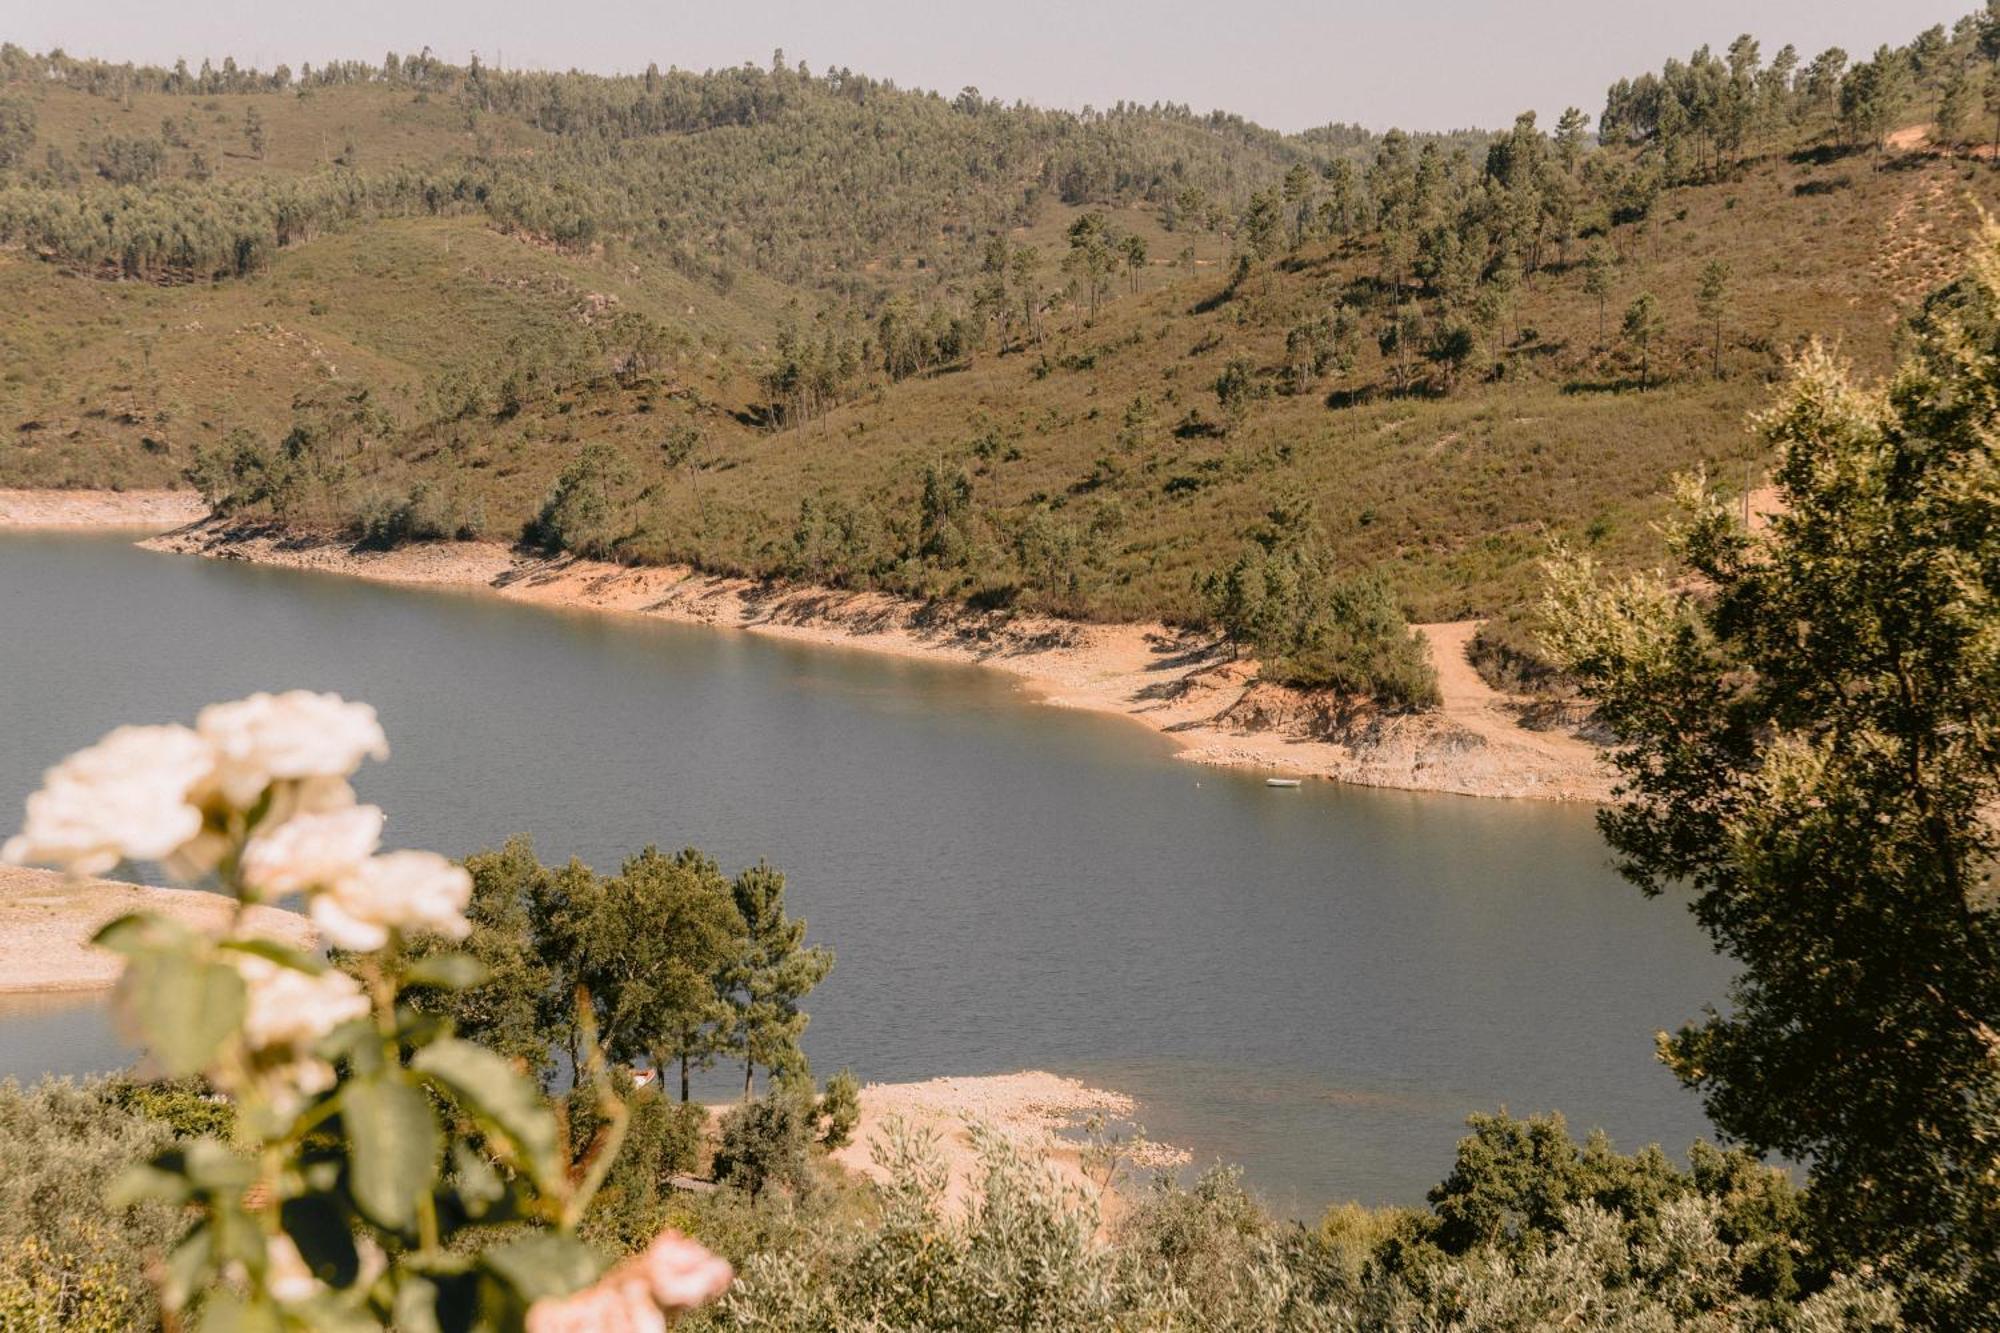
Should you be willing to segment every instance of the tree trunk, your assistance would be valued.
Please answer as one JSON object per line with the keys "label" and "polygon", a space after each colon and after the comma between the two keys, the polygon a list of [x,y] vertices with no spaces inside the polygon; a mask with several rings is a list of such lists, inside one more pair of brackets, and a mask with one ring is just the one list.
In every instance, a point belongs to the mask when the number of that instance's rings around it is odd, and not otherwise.
{"label": "tree trunk", "polygon": [[750,1058],[746,1054],[743,1101],[747,1102],[751,1100],[753,1088],[753,1073],[754,1067]]}
{"label": "tree trunk", "polygon": [[680,1099],[683,1104],[690,1102],[690,1063],[689,1056],[684,1052],[680,1058]]}

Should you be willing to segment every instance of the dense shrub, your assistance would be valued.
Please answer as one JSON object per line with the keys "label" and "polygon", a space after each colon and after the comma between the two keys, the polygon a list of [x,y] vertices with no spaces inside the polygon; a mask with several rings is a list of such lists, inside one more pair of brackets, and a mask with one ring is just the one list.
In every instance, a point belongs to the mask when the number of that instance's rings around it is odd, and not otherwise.
{"label": "dense shrub", "polygon": [[223,1141],[231,1140],[235,1127],[235,1107],[199,1078],[144,1081],[120,1077],[107,1080],[98,1091],[108,1104],[165,1125],[176,1138],[210,1137]]}
{"label": "dense shrub", "polygon": [[820,1140],[828,1149],[837,1149],[849,1143],[860,1118],[859,1081],[850,1069],[842,1069],[827,1081],[818,1109],[826,1123]]}
{"label": "dense shrub", "polygon": [[534,519],[524,528],[523,541],[552,553],[567,551],[592,558],[611,554],[617,510],[612,497],[613,490],[630,478],[630,468],[623,456],[607,445],[586,445],[572,463],[561,472]]}
{"label": "dense shrub", "polygon": [[1378,577],[1344,576],[1310,534],[1291,527],[1247,548],[1234,564],[1206,582],[1211,615],[1231,639],[1255,652],[1265,678],[1305,688],[1329,688],[1410,708],[1436,702],[1437,684],[1424,641],[1410,628],[1388,584]]}
{"label": "dense shrub", "polygon": [[362,546],[385,550],[410,542],[438,540],[473,540],[480,536],[484,527],[483,508],[475,501],[468,504],[460,500],[453,487],[420,480],[413,483],[404,494],[373,493],[361,502],[349,530]]}
{"label": "dense shrub", "polygon": [[[634,1089],[625,1102],[629,1117],[622,1150],[579,1231],[589,1242],[618,1253],[642,1247],[668,1224],[673,1194],[671,1178],[695,1171],[709,1112],[701,1104],[673,1102],[656,1087]],[[593,1096],[572,1093],[567,1100],[572,1149],[581,1154],[601,1124]]]}
{"label": "dense shrub", "polygon": [[186,1226],[180,1211],[154,1202],[115,1208],[106,1201],[112,1185],[127,1169],[170,1144],[176,1135],[163,1118],[119,1103],[143,1102],[158,1112],[179,1100],[176,1092],[140,1093],[134,1085],[79,1085],[67,1080],[47,1080],[25,1090],[12,1081],[0,1084],[0,1329],[72,1329],[103,1333],[152,1326],[158,1315],[144,1269]]}
{"label": "dense shrub", "polygon": [[1655,1151],[1622,1158],[1598,1142],[1578,1147],[1557,1121],[1478,1117],[1435,1213],[1342,1207],[1315,1231],[1278,1221],[1225,1169],[1210,1170],[1189,1189],[1163,1177],[1135,1199],[1105,1239],[1095,1197],[1059,1181],[1002,1136],[974,1127],[980,1163],[964,1205],[944,1206],[946,1174],[931,1139],[892,1128],[876,1157],[887,1174],[880,1217],[863,1225],[817,1226],[745,1260],[740,1280],[715,1317],[726,1326],[783,1333],[873,1329],[1234,1331],[1629,1329],[1715,1333],[1742,1329],[1885,1330],[1902,1327],[1893,1293],[1838,1277],[1801,1302],[1755,1295],[1762,1261],[1785,1231],[1743,1232],[1746,1218],[1789,1219],[1780,1175],[1734,1154],[1697,1153],[1694,1172],[1676,1170]]}
{"label": "dense shrub", "polygon": [[776,1095],[744,1103],[723,1114],[713,1168],[716,1181],[742,1189],[755,1199],[773,1185],[796,1192],[811,1187],[809,1150],[813,1135],[809,1106],[794,1096]]}

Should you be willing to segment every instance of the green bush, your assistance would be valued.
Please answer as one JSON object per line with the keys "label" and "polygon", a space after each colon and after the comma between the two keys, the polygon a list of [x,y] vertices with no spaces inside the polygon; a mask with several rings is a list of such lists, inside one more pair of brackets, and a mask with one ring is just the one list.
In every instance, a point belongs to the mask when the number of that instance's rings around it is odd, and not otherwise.
{"label": "green bush", "polygon": [[1231,639],[1256,653],[1264,678],[1303,688],[1325,688],[1372,697],[1398,707],[1422,707],[1438,701],[1437,683],[1425,643],[1408,625],[1389,585],[1381,577],[1344,577],[1310,532],[1289,523],[1263,541],[1250,545],[1229,569],[1206,580],[1211,616]]}
{"label": "green bush", "polygon": [[[964,1204],[945,1207],[946,1174],[932,1139],[893,1126],[876,1156],[886,1173],[880,1217],[848,1225],[816,1224],[751,1254],[715,1318],[726,1327],[788,1333],[888,1328],[941,1329],[1147,1330],[1151,1333],[1331,1333],[1335,1330],[1522,1330],[1554,1328],[1715,1333],[1742,1329],[1889,1330],[1903,1327],[1892,1291],[1837,1277],[1805,1301],[1765,1300],[1751,1290],[1761,1257],[1783,1229],[1749,1240],[1736,1229],[1788,1198],[1779,1174],[1736,1154],[1697,1152],[1694,1172],[1677,1171],[1655,1151],[1622,1158],[1598,1143],[1576,1146],[1557,1120],[1513,1121],[1501,1116],[1477,1119],[1436,1214],[1341,1208],[1314,1232],[1275,1220],[1228,1169],[1210,1170],[1189,1190],[1164,1177],[1138,1198],[1105,1239],[1094,1195],[1065,1185],[1001,1135],[973,1127],[980,1164]],[[1452,1233],[1456,1218],[1487,1239],[1452,1250],[1419,1236]]]}
{"label": "green bush", "polygon": [[849,1143],[860,1118],[859,1081],[850,1069],[842,1069],[827,1081],[818,1111],[827,1121],[821,1137],[822,1144],[830,1149],[837,1149]]}
{"label": "green bush", "polygon": [[567,551],[591,558],[610,555],[618,511],[612,493],[630,478],[630,465],[614,448],[601,444],[590,444],[561,472],[534,519],[524,528],[523,541],[552,553]]}
{"label": "green bush", "polygon": [[714,1159],[714,1179],[743,1190],[755,1199],[773,1184],[800,1193],[812,1185],[808,1150],[813,1138],[809,1106],[793,1096],[773,1096],[742,1103],[722,1117],[720,1140]]}
{"label": "green bush", "polygon": [[199,1078],[147,1081],[115,1077],[99,1087],[100,1096],[112,1106],[165,1125],[176,1138],[212,1138],[225,1142],[232,1140],[236,1123],[235,1107]]}
{"label": "green bush", "polygon": [[[625,1103],[629,1117],[624,1145],[582,1225],[579,1234],[592,1243],[619,1253],[642,1247],[665,1227],[674,1195],[670,1178],[692,1172],[697,1166],[708,1112],[701,1104],[673,1102],[654,1087],[635,1089]],[[594,1098],[586,1089],[567,1098],[573,1152],[580,1155],[599,1125]]]}
{"label": "green bush", "polygon": [[[25,1090],[11,1080],[0,1084],[0,1329],[115,1330],[154,1327],[159,1317],[145,1269],[187,1226],[181,1211],[154,1202],[113,1209],[106,1200],[112,1184],[130,1167],[169,1145],[175,1136],[165,1118],[120,1104],[133,1085],[82,1085],[66,1080],[45,1080]],[[180,1103],[179,1093],[131,1095],[158,1111]]]}
{"label": "green bush", "polygon": [[376,493],[363,500],[350,523],[349,533],[363,546],[384,551],[409,542],[444,540],[472,540],[480,536],[484,525],[482,508],[475,502],[468,506],[459,501],[452,487],[418,480],[402,495]]}

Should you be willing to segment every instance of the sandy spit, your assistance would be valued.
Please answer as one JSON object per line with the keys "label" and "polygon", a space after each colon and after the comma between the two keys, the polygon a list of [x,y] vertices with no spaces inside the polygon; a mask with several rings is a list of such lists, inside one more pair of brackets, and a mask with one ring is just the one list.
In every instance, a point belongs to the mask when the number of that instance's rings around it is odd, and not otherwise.
{"label": "sandy spit", "polygon": [[1420,714],[1399,714],[1254,683],[1255,664],[1235,660],[1211,638],[1157,624],[1089,624],[1004,612],[980,612],[877,593],[854,593],[703,574],[684,567],[628,567],[576,559],[532,557],[493,543],[424,543],[386,552],[358,551],[340,540],[204,522],[142,542],[148,549],[325,571],[403,584],[475,588],[520,602],[630,614],[921,658],[985,665],[1009,671],[1047,703],[1124,717],[1168,736],[1188,761],[1381,787],[1480,796],[1595,801],[1607,800],[1612,779],[1596,748],[1567,732],[1531,730],[1520,723],[1524,705],[1487,688],[1463,657],[1476,621],[1423,627],[1439,669],[1445,706]]}
{"label": "sandy spit", "polygon": [[205,518],[208,509],[194,492],[178,490],[25,490],[0,488],[0,529],[68,529],[87,528],[165,531]]}
{"label": "sandy spit", "polygon": [[[219,931],[229,922],[234,900],[206,891],[155,888],[98,879],[70,878],[52,871],[0,865],[0,994],[87,991],[107,988],[116,984],[123,960],[90,944],[91,937],[107,922],[131,912],[147,910],[207,931]],[[303,916],[279,908],[253,907],[246,922],[252,933],[308,950],[317,944],[313,928]]]}
{"label": "sandy spit", "polygon": [[942,1077],[920,1082],[865,1085],[859,1096],[861,1115],[852,1142],[832,1155],[845,1168],[881,1180],[888,1174],[875,1160],[877,1145],[885,1145],[892,1121],[932,1138],[948,1171],[945,1204],[948,1211],[962,1206],[979,1171],[979,1157],[972,1144],[970,1126],[977,1122],[998,1131],[1030,1156],[1039,1158],[1059,1181],[1097,1199],[1106,1215],[1116,1211],[1115,1200],[1106,1187],[1148,1178],[1153,1171],[1181,1166],[1190,1159],[1186,1151],[1140,1138],[1124,1143],[1108,1182],[1103,1163],[1086,1164],[1075,1133],[1091,1115],[1103,1116],[1107,1127],[1127,1128],[1136,1106],[1131,1097],[1040,1070],[1001,1075]]}

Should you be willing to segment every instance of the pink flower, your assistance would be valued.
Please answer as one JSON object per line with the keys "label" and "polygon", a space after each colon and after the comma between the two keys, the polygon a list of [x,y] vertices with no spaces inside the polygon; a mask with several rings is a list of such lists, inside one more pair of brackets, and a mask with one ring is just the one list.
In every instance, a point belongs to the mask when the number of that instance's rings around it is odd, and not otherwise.
{"label": "pink flower", "polygon": [[719,1297],[734,1279],[731,1265],[695,1241],[673,1230],[662,1232],[635,1261],[643,1271],[655,1301],[669,1309],[692,1309]]}
{"label": "pink flower", "polygon": [[527,1313],[526,1333],[662,1333],[668,1326],[665,1313],[689,1310],[713,1300],[725,1291],[734,1277],[729,1263],[675,1230],[662,1232],[643,1252],[618,1265],[594,1285],[562,1298],[547,1298],[536,1302]]}
{"label": "pink flower", "polygon": [[665,1333],[668,1323],[642,1282],[627,1277],[619,1280],[616,1270],[613,1275],[588,1288],[559,1299],[547,1298],[535,1302],[528,1312],[525,1326],[528,1333]]}

